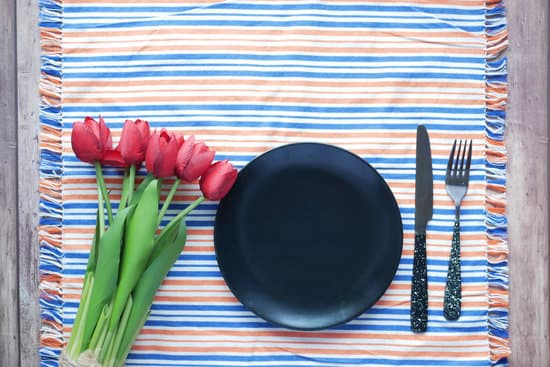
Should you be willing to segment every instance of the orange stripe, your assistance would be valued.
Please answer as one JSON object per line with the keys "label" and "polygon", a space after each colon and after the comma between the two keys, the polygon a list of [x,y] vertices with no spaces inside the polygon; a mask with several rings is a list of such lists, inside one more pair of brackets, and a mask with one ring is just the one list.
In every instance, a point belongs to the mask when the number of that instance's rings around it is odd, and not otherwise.
{"label": "orange stripe", "polygon": [[[364,341],[356,340],[352,341],[340,340],[332,338],[326,341],[310,340],[287,340],[283,342],[287,344],[310,345],[316,345],[339,346],[351,345],[355,347],[387,347],[388,343],[380,342],[375,340],[371,341]],[[208,343],[219,343],[250,344],[250,341],[245,339],[236,338],[231,340],[217,339],[208,339]],[[139,343],[165,343],[166,339],[146,337],[142,334],[139,338]],[[394,347],[411,348],[411,344],[402,343],[398,340],[394,339],[391,344]],[[265,339],[258,342],[269,344],[279,344],[284,343],[279,339],[273,340]],[[455,344],[452,349],[464,349],[466,350],[472,348],[472,345],[465,345]],[[449,345],[431,345],[426,347],[433,349],[448,349]],[[194,343],[201,344],[205,342],[202,340],[194,340],[184,339],[182,343]]]}
{"label": "orange stripe", "polygon": [[156,102],[173,103],[177,102],[186,103],[199,102],[203,103],[218,102],[229,103],[233,102],[260,103],[287,103],[310,104],[337,104],[369,105],[384,104],[392,105],[409,104],[421,105],[428,104],[433,104],[437,105],[442,104],[464,106],[473,106],[478,107],[485,106],[485,101],[457,99],[409,98],[399,98],[395,97],[385,98],[351,98],[343,99],[330,97],[324,98],[305,98],[295,97],[273,96],[267,95],[258,97],[250,96],[222,96],[224,97],[214,96],[210,97],[204,96],[197,97],[177,96],[147,96],[143,97],[131,96],[125,96],[122,94],[118,97],[100,97],[96,95],[91,95],[87,97],[82,96],[73,98],[69,97],[64,97],[64,104],[77,104],[90,99],[95,103],[101,103],[106,104],[115,101],[118,103],[151,103]]}
{"label": "orange stripe", "polygon": [[[446,54],[485,56],[485,48],[453,48],[445,47],[423,48],[412,48],[408,49],[398,48],[342,47],[336,48],[332,47],[310,46],[291,46],[279,47],[271,45],[269,46],[235,46],[229,47],[224,48],[224,52],[249,52],[253,53],[278,52],[301,52],[323,54],[343,53],[358,54],[368,54],[372,55],[383,54]],[[204,45],[195,45],[154,46],[150,45],[118,47],[114,48],[106,47],[80,48],[65,49],[64,53],[68,55],[76,54],[83,55],[98,53],[138,53],[175,51],[180,52],[205,51],[211,51],[213,46],[206,44]]]}
{"label": "orange stripe", "polygon": [[[445,342],[459,342],[464,341],[464,335],[434,335],[429,333],[415,334],[408,332],[399,333],[395,331],[392,335],[372,332],[320,332],[310,331],[306,332],[294,331],[280,331],[274,330],[270,331],[254,330],[233,330],[219,329],[221,330],[211,329],[202,331],[194,329],[179,330],[151,329],[146,327],[142,329],[141,335],[169,335],[204,336],[219,335],[240,337],[241,336],[283,337],[298,338],[327,338],[332,340],[339,339],[392,339],[398,337],[402,340],[416,341],[419,343],[432,341]],[[487,335],[468,335],[468,341],[479,341],[483,342],[487,340]]]}
{"label": "orange stripe", "polygon": [[[401,307],[405,306],[410,307],[410,301],[400,301],[388,300],[383,298],[376,303],[377,306],[390,307]],[[478,302],[468,301],[467,297],[462,298],[462,305],[463,309],[470,308],[478,308],[486,309],[488,306],[488,301],[484,301]],[[428,307],[431,309],[443,309],[443,295],[436,300],[433,300],[434,297],[431,298],[428,303]]]}
{"label": "orange stripe", "polygon": [[[387,31],[383,31],[362,29],[339,29],[335,30],[321,29],[294,29],[290,31],[286,29],[272,28],[256,28],[253,34],[249,33],[246,29],[240,28],[218,27],[195,27],[186,29],[178,28],[164,28],[147,30],[139,29],[135,30],[129,29],[120,30],[116,29],[111,29],[103,30],[97,29],[93,31],[86,32],[67,30],[63,32],[64,38],[64,42],[81,42],[80,38],[86,39],[90,37],[106,37],[103,42],[109,42],[109,37],[116,36],[142,36],[146,38],[148,34],[168,36],[184,36],[196,34],[205,35],[221,36],[225,38],[229,35],[241,35],[254,37],[265,36],[259,40],[277,41],[269,37],[291,34],[293,37],[298,35],[324,37],[341,37],[343,42],[348,38],[351,40],[359,38],[371,37],[384,38],[388,40],[399,38],[405,39],[442,38],[468,38],[477,40],[476,45],[482,44],[478,35],[468,32],[460,32],[453,30],[424,31],[414,30],[401,30],[393,31],[390,36]],[[235,40],[251,40],[248,38],[235,38]],[[161,39],[166,40],[166,36]]]}

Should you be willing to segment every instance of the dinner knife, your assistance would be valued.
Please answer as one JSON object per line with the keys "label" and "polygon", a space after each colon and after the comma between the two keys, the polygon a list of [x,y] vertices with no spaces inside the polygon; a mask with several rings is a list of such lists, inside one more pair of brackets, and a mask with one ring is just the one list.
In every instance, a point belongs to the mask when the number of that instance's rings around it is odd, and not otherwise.
{"label": "dinner knife", "polygon": [[416,168],[415,191],[415,239],[411,296],[411,327],[412,331],[417,333],[426,331],[428,319],[428,287],[427,270],[426,247],[426,229],[428,221],[432,218],[433,208],[433,184],[432,161],[429,137],[425,126],[421,125],[417,127],[416,148]]}

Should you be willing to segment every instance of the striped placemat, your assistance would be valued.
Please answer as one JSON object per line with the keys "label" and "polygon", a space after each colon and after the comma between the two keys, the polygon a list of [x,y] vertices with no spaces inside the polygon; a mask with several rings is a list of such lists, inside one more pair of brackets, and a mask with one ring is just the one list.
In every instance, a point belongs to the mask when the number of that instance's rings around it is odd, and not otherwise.
{"label": "striped placemat", "polygon": [[[505,59],[499,57],[506,44],[507,31],[503,3],[499,0],[224,0],[117,0],[41,0],[42,67],[40,247],[42,329],[40,354],[43,366],[54,366],[72,328],[95,219],[96,197],[93,167],[77,161],[69,145],[72,123],[87,116],[103,116],[117,141],[124,119],[147,119],[153,128],[165,127],[207,142],[217,152],[216,159],[228,159],[239,169],[263,151],[292,142],[312,141],[333,144],[352,151],[370,162],[386,179],[399,204],[404,225],[403,255],[395,279],[381,300],[373,308],[348,324],[317,332],[299,332],[277,327],[254,316],[236,300],[222,280],[213,250],[213,223],[218,203],[204,202],[188,219],[188,245],[158,293],[149,318],[128,359],[128,366],[505,366],[509,350],[507,337],[508,297],[505,195],[504,107],[507,93]],[[409,323],[410,291],[414,237],[415,132],[418,124],[426,124],[431,138],[434,173],[434,216],[428,227],[429,327],[425,334],[412,334]],[[463,315],[458,322],[445,321],[442,310],[443,297],[455,209],[444,187],[444,171],[453,139],[473,139],[473,158],[470,188],[462,209]],[[195,185],[182,185],[167,217],[173,216],[200,193]],[[116,197],[120,189],[120,171],[106,168],[107,183]]]}

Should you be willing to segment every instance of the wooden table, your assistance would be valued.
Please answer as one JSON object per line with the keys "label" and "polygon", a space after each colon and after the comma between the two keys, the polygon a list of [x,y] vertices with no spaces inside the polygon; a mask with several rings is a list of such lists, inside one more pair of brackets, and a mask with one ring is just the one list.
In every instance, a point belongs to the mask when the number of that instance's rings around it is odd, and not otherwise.
{"label": "wooden table", "polygon": [[[510,37],[509,58],[509,100],[506,138],[508,153],[508,206],[510,261],[510,295],[511,299],[510,332],[512,349],[511,366],[541,367],[550,366],[549,249],[549,143],[549,53],[548,0],[507,0]],[[40,323],[38,299],[38,264],[39,250],[37,238],[38,208],[38,108],[40,101],[38,90],[40,55],[37,0],[0,0],[0,227],[0,367],[39,366],[38,343]]]}

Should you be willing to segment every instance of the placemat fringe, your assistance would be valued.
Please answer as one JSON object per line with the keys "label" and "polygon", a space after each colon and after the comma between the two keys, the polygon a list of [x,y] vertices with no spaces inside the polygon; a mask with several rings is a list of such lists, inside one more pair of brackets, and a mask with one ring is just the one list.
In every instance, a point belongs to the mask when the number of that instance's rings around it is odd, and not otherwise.
{"label": "placemat fringe", "polygon": [[487,41],[486,58],[486,140],[487,157],[486,166],[487,187],[486,206],[487,210],[486,229],[488,240],[488,277],[489,307],[488,314],[490,357],[492,365],[501,367],[508,366],[507,358],[510,354],[508,331],[508,311],[509,307],[508,290],[508,256],[506,206],[506,151],[504,141],[504,136],[506,113],[506,103],[508,94],[507,75],[507,59],[501,55],[508,45],[508,33],[505,8],[503,0],[487,0],[486,5],[486,37]]}
{"label": "placemat fringe", "polygon": [[39,2],[40,9],[41,55],[41,70],[40,91],[41,95],[40,118],[40,180],[39,184],[40,198],[40,213],[39,232],[40,254],[40,285],[41,331],[40,346],[41,366],[57,366],[57,360],[63,344],[63,324],[61,287],[62,255],[61,245],[62,223],[62,194],[61,190],[62,158],[61,144],[62,136],[61,109],[61,69],[62,7],[61,2],[54,0],[44,0]]}

